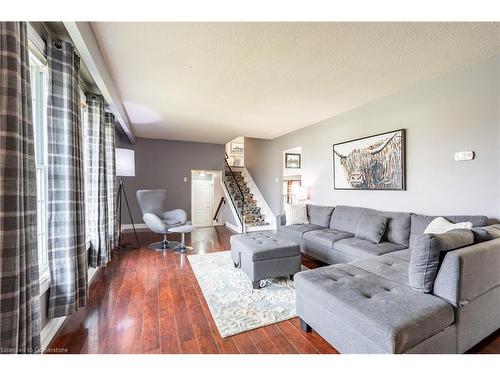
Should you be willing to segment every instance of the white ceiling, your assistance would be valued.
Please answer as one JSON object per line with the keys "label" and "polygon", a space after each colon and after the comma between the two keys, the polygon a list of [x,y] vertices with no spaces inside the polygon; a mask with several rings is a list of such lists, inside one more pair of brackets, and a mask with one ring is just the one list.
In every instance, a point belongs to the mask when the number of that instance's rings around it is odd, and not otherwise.
{"label": "white ceiling", "polygon": [[470,64],[500,52],[500,23],[121,23],[91,23],[137,137],[222,143],[240,135],[264,138],[272,138],[320,121],[461,66]]}

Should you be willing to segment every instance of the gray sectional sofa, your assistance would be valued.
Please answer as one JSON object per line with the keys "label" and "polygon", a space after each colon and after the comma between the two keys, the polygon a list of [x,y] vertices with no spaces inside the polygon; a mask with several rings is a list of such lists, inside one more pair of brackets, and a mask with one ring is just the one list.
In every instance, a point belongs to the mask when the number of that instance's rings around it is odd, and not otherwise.
{"label": "gray sectional sofa", "polygon": [[[500,328],[500,238],[477,243],[444,253],[430,294],[410,287],[409,276],[412,243],[435,217],[407,213],[379,211],[365,208],[344,206],[330,207],[307,205],[310,224],[286,226],[283,214],[277,217],[277,236],[297,242],[302,252],[331,265],[301,272],[295,275],[295,284],[297,292],[297,312],[304,330],[314,329],[342,353],[463,353],[487,336]],[[359,222],[365,214],[389,217],[381,243],[376,243],[355,237]],[[474,227],[486,226],[488,219],[484,216],[443,216],[452,222],[471,221]]]}

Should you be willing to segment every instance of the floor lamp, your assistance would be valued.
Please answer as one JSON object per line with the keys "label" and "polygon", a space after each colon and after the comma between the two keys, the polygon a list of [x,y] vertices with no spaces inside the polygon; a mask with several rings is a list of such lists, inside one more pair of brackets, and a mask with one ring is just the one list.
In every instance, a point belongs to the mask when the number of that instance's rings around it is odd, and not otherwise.
{"label": "floor lamp", "polygon": [[134,150],[119,148],[115,148],[116,170],[116,176],[119,177],[119,184],[117,194],[117,203],[116,207],[119,227],[119,240],[118,249],[126,249],[127,245],[130,245],[131,243],[122,244],[122,197],[124,198],[127,208],[129,216],[134,232],[138,249],[140,246],[134,222],[132,217],[128,200],[126,193],[124,177],[135,177],[135,163]]}

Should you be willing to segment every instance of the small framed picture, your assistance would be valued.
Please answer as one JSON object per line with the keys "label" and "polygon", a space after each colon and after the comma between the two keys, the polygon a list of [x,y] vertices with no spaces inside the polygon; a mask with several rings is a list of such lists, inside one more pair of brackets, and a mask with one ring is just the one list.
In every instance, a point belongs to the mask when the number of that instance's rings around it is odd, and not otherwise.
{"label": "small framed picture", "polygon": [[230,147],[230,152],[233,154],[243,154],[244,148],[243,143],[231,142]]}
{"label": "small framed picture", "polygon": [[293,153],[285,153],[285,168],[290,169],[300,169],[301,167],[301,154]]}

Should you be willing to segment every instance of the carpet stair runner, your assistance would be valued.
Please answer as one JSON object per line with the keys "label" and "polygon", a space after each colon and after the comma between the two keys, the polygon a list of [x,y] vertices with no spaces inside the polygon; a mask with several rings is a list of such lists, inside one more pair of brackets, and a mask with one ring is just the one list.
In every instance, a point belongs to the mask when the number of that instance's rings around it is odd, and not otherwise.
{"label": "carpet stair runner", "polygon": [[[236,210],[241,219],[243,201],[244,199],[244,206],[243,213],[246,227],[261,226],[266,226],[270,224],[265,221],[265,217],[261,212],[261,208],[257,206],[257,202],[254,198],[247,183],[242,175],[241,171],[233,171],[225,170],[225,183],[229,193],[233,201],[236,206]],[[243,192],[243,198],[239,191]],[[240,189],[239,190],[237,185],[239,185]]]}

